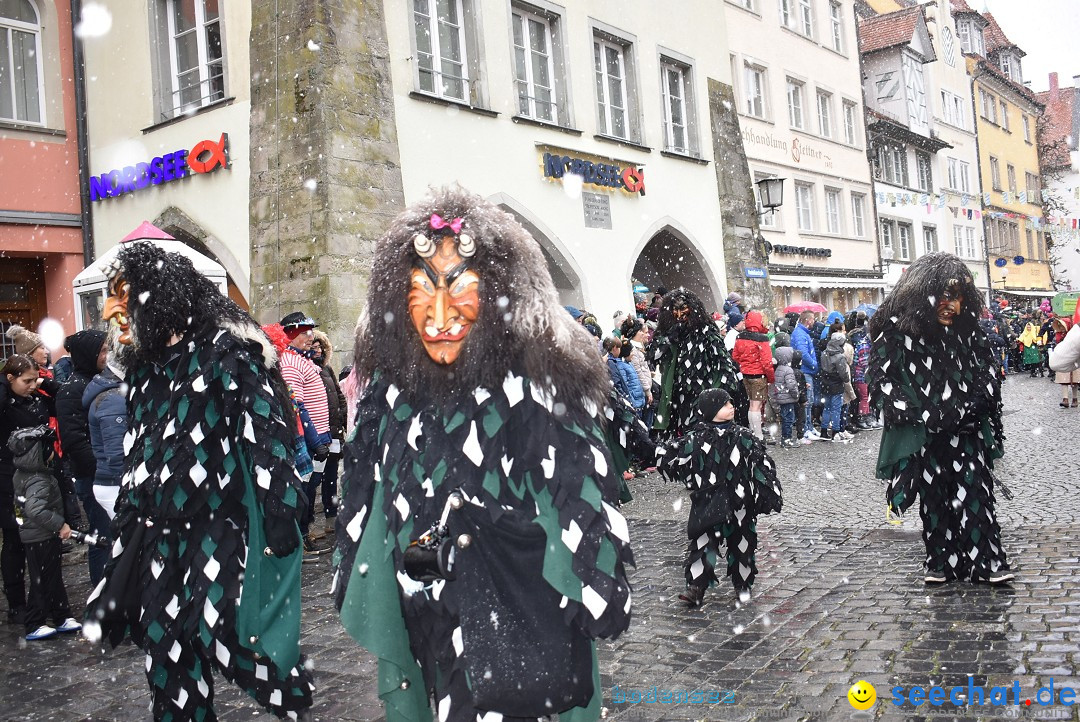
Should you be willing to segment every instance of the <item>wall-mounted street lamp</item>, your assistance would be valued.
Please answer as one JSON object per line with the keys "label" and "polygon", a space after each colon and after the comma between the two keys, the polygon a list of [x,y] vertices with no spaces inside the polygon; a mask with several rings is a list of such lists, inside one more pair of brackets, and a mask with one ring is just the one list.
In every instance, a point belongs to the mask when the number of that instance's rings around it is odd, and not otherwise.
{"label": "wall-mounted street lamp", "polygon": [[881,250],[881,264],[876,264],[871,267],[875,270],[884,272],[894,262],[894,252],[891,247],[887,247]]}
{"label": "wall-mounted street lamp", "polygon": [[784,178],[772,177],[761,179],[755,184],[758,190],[760,206],[764,209],[756,214],[759,216],[772,211],[781,206],[783,202],[783,186]]}

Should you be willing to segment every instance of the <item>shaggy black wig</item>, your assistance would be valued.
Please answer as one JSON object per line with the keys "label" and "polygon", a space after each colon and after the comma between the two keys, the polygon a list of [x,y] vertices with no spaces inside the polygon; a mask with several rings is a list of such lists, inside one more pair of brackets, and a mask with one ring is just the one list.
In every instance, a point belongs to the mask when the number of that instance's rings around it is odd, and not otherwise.
{"label": "shaggy black wig", "polygon": [[[556,400],[575,416],[590,402],[600,409],[605,405],[610,382],[594,339],[566,313],[561,304],[538,243],[510,214],[458,186],[431,190],[428,196],[401,213],[376,245],[365,312],[357,325],[354,361],[359,378],[369,378],[377,372],[401,388],[438,403],[463,399],[478,387],[499,388],[510,371],[557,391]],[[435,212],[445,219],[463,218],[462,232],[471,236],[477,247],[470,266],[479,274],[479,314],[457,360],[448,366],[435,363],[428,355],[410,317],[408,306],[412,270],[418,261],[413,239],[418,232],[435,238],[428,223]]]}
{"label": "shaggy black wig", "polygon": [[[680,287],[670,291],[663,297],[660,309],[656,334],[661,336],[682,338],[693,330],[715,326],[711,316],[706,310],[701,300],[692,292],[684,288]],[[685,320],[679,321],[674,314],[674,310],[683,307],[689,308],[689,314]]]}
{"label": "shaggy black wig", "polygon": [[129,285],[128,316],[134,343],[122,349],[120,355],[121,364],[132,369],[132,362],[160,361],[164,359],[169,342],[174,335],[181,336],[191,331],[197,334],[209,327],[231,321],[238,325],[252,322],[247,314],[219,291],[213,282],[196,270],[190,259],[177,253],[168,252],[153,243],[145,242],[124,243],[107,273],[111,283],[119,273]]}
{"label": "shaggy black wig", "polygon": [[984,308],[982,295],[975,286],[971,272],[960,258],[952,254],[937,252],[922,256],[909,266],[898,283],[869,321],[871,337],[881,332],[886,324],[891,323],[902,332],[913,337],[942,335],[945,328],[937,320],[937,303],[947,291],[963,295],[960,314],[955,318],[952,328],[955,333],[970,334],[979,331],[978,321]]}

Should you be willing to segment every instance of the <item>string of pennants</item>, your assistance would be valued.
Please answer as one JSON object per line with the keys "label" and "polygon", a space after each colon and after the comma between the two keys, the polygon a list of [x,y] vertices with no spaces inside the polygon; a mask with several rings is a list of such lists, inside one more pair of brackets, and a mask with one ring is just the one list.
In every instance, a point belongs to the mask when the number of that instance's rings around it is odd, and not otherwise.
{"label": "string of pennants", "polygon": [[[1054,232],[1061,230],[1080,232],[1080,218],[1048,217],[1029,215],[1021,213],[985,210],[985,207],[992,204],[992,195],[988,192],[981,194],[963,193],[898,193],[878,191],[876,195],[877,204],[882,205],[887,203],[893,207],[907,205],[925,206],[928,214],[948,207],[954,217],[965,217],[970,220],[981,220],[984,215],[989,218],[998,219],[1004,218],[1027,220],[1026,227],[1034,230],[1045,229]],[[1002,203],[1009,204],[1013,202],[1027,203],[1036,193],[1023,190],[1015,193],[1008,191],[1001,191]],[[1041,199],[1044,203],[1049,200],[1052,191],[1041,189]],[[1080,186],[1071,189],[1076,199],[1080,200]]]}

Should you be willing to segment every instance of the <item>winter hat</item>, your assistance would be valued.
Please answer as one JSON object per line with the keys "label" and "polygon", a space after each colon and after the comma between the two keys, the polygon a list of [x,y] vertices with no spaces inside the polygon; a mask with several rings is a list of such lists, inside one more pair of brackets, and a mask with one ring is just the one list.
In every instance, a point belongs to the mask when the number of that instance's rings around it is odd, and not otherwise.
{"label": "winter hat", "polygon": [[98,356],[106,339],[105,332],[94,329],[89,329],[76,332],[65,339],[64,347],[71,355],[72,361],[76,369],[81,372],[92,375],[97,373],[96,366]]}
{"label": "winter hat", "polygon": [[6,332],[7,337],[13,338],[16,354],[29,355],[39,347],[44,345],[41,336],[18,325],[12,325]]}
{"label": "winter hat", "polygon": [[574,320],[577,320],[581,318],[585,315],[583,311],[573,306],[568,305],[564,306],[565,310],[569,313]]}
{"label": "winter hat", "polygon": [[746,327],[748,330],[760,333],[765,333],[766,329],[764,325],[764,320],[762,314],[756,311],[749,311],[745,317]]}
{"label": "winter hat", "polygon": [[643,322],[637,318],[634,317],[628,318],[622,323],[621,333],[624,338],[631,339],[640,331],[644,328]]}
{"label": "winter hat", "polygon": [[729,329],[733,328],[743,321],[744,319],[743,315],[737,311],[733,311],[729,313],[727,321],[727,325]]}
{"label": "winter hat", "polygon": [[742,301],[742,296],[736,292],[732,292],[728,294],[726,301],[737,304]]}
{"label": "winter hat", "polygon": [[712,421],[720,410],[729,403],[730,399],[728,392],[719,388],[704,391],[697,398],[694,405],[697,412],[704,421]]}

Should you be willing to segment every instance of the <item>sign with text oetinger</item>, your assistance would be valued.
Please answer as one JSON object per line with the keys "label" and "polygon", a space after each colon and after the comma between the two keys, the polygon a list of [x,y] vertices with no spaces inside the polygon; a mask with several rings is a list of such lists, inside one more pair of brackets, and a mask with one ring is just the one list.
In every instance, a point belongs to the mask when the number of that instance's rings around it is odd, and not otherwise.
{"label": "sign with text oetinger", "polygon": [[580,176],[584,184],[607,190],[621,190],[628,194],[645,195],[644,168],[637,165],[613,159],[550,146],[538,145],[544,178],[550,180],[558,180],[563,178],[565,174]]}

